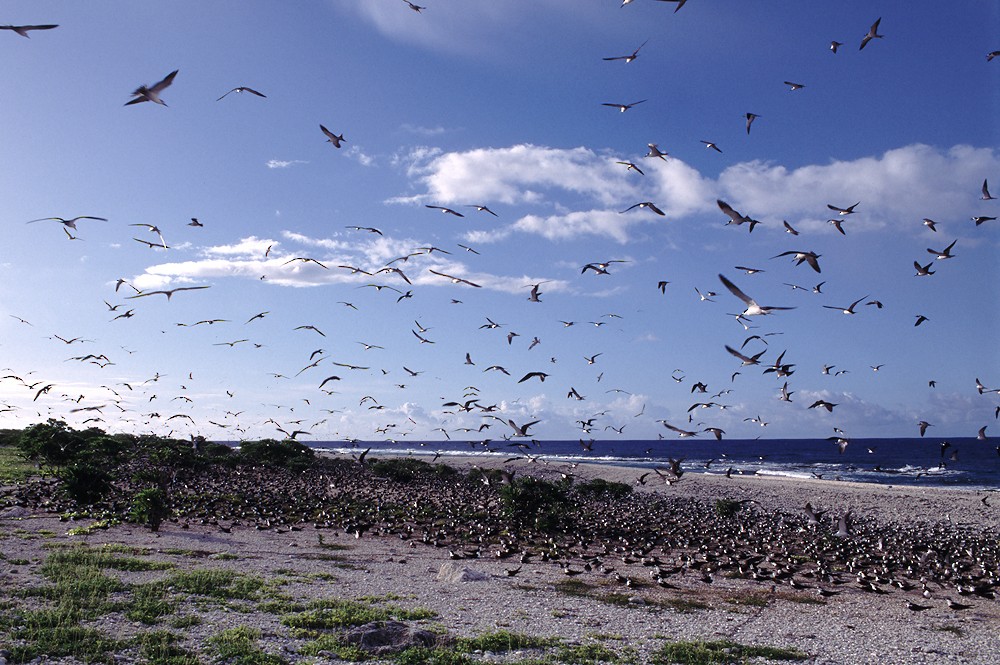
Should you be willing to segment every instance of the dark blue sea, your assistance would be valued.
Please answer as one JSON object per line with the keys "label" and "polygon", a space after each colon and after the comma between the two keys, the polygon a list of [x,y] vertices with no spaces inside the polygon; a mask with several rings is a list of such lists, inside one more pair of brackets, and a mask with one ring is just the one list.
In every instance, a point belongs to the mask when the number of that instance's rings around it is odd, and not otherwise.
{"label": "dark blue sea", "polygon": [[972,438],[947,439],[948,446],[942,439],[893,438],[889,439],[852,439],[841,454],[835,442],[814,439],[634,440],[594,441],[590,451],[584,450],[579,440],[537,441],[528,440],[479,442],[457,441],[410,441],[306,442],[313,449],[356,455],[368,448],[370,457],[381,455],[408,455],[429,461],[437,455],[439,462],[446,462],[449,456],[479,456],[496,459],[532,456],[551,465],[578,462],[651,468],[667,464],[669,459],[682,460],[681,465],[685,472],[723,474],[770,475],[806,479],[819,477],[823,480],[963,489],[1000,489],[1000,454],[996,441],[983,441]]}

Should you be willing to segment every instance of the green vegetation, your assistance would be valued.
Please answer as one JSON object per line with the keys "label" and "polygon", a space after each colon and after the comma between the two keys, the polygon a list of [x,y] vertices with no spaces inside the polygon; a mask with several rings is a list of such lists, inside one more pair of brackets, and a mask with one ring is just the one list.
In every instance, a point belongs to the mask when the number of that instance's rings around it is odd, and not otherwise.
{"label": "green vegetation", "polygon": [[755,658],[784,661],[798,661],[807,659],[808,655],[798,650],[761,646],[748,646],[729,641],[690,641],[669,643],[662,646],[651,659],[651,665],[709,665],[718,664],[727,665],[735,663],[748,663]]}
{"label": "green vegetation", "polygon": [[311,466],[316,458],[314,453],[307,445],[291,440],[281,442],[271,439],[257,441],[242,442],[239,452],[239,458],[243,463],[271,467],[279,467],[294,471],[302,470]]}
{"label": "green vegetation", "polygon": [[632,493],[633,489],[631,485],[624,483],[614,482],[610,482],[600,478],[596,478],[592,480],[577,484],[575,488],[576,493],[582,498],[622,499]]}
{"label": "green vegetation", "polygon": [[501,487],[500,494],[501,505],[504,516],[519,528],[533,528],[543,533],[552,533],[562,528],[568,521],[571,506],[568,495],[569,482],[556,483],[529,477],[521,477]]}
{"label": "green vegetation", "polygon": [[715,511],[717,516],[724,519],[727,519],[734,516],[742,509],[744,502],[726,498],[715,500]]}
{"label": "green vegetation", "polygon": [[226,570],[194,570],[192,571],[178,572],[164,580],[163,584],[174,588],[176,592],[191,594],[226,600],[255,600],[267,583],[261,578],[254,575],[245,575]]}
{"label": "green vegetation", "polygon": [[199,665],[200,661],[197,656],[177,645],[180,639],[177,635],[168,631],[152,631],[139,636],[140,652],[145,662],[151,665]]}
{"label": "green vegetation", "polygon": [[35,466],[20,449],[15,446],[15,442],[10,440],[14,437],[7,437],[0,445],[0,485],[14,484],[23,482],[30,477],[39,473]]}
{"label": "green vegetation", "polygon": [[470,653],[476,651],[487,651],[499,653],[523,649],[539,649],[549,647],[558,644],[558,640],[554,638],[547,638],[537,637],[506,631],[497,631],[499,632],[488,633],[472,638],[460,638],[455,641],[454,648],[459,651]]}
{"label": "green vegetation", "polygon": [[363,625],[367,623],[394,619],[400,621],[429,619],[437,616],[435,612],[425,609],[408,610],[394,605],[376,606],[371,603],[339,599],[322,599],[310,603],[306,611],[290,614],[282,618],[282,624],[294,628],[310,630],[325,630]]}
{"label": "green vegetation", "polygon": [[287,661],[279,657],[267,653],[260,649],[257,643],[261,636],[260,631],[242,626],[225,630],[210,638],[209,642],[217,658],[224,662],[230,662],[239,665],[284,665]]}
{"label": "green vegetation", "polygon": [[149,526],[151,531],[158,531],[163,520],[170,515],[170,510],[166,492],[159,487],[143,489],[134,496],[129,512],[129,517],[131,521]]}

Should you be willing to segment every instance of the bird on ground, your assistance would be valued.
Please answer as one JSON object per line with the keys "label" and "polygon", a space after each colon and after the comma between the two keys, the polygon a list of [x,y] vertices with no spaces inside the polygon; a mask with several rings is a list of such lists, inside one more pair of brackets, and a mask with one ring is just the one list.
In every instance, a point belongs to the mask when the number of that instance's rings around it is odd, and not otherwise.
{"label": "bird on ground", "polygon": [[616,108],[623,113],[628,110],[641,103],[648,101],[644,99],[634,102],[625,104],[619,103],[602,103],[603,106],[606,106]]}
{"label": "bird on ground", "polygon": [[151,86],[141,86],[132,93],[133,99],[125,103],[126,106],[143,102],[152,102],[160,105],[167,106],[160,97],[160,93],[169,86],[171,85],[179,70],[175,70],[159,81]]}
{"label": "bird on ground", "polygon": [[762,306],[743,292],[733,283],[720,273],[718,276],[723,284],[730,292],[744,302],[747,306],[746,310],[741,314],[745,317],[770,314],[775,311],[795,309],[791,307]]}
{"label": "bird on ground", "polygon": [[464,217],[464,215],[450,208],[435,205],[425,204],[426,208],[438,210],[445,214],[450,214],[457,217]]}
{"label": "bird on ground", "polygon": [[58,24],[48,24],[44,25],[6,25],[0,26],[0,30],[10,30],[26,38],[30,38],[29,32],[32,31],[53,29],[59,27]]}
{"label": "bird on ground", "polygon": [[869,30],[862,40],[859,49],[860,50],[864,49],[867,44],[873,39],[877,38],[880,39],[884,37],[883,35],[877,33],[881,19],[880,16],[871,26]]}
{"label": "bird on ground", "polygon": [[29,221],[27,224],[43,221],[58,221],[66,227],[77,230],[76,222],[83,219],[87,219],[99,221],[108,221],[107,219],[93,216],[78,216],[71,219],[65,219],[58,217],[41,218]]}
{"label": "bird on ground", "polygon": [[951,252],[951,250],[957,242],[957,239],[940,251],[929,248],[926,250],[930,253],[934,255],[936,260],[943,260],[955,257]]}
{"label": "bird on ground", "polygon": [[481,285],[472,282],[468,280],[453,276],[440,272],[436,271],[432,269],[427,269],[430,273],[450,279],[454,284],[465,284],[477,288],[481,288]]}
{"label": "bird on ground", "polygon": [[658,207],[653,203],[648,201],[644,201],[632,205],[619,213],[624,213],[629,211],[635,208],[646,208],[658,215],[665,216],[665,213]]}
{"label": "bird on ground", "polygon": [[321,130],[327,138],[327,141],[333,144],[335,148],[340,148],[342,143],[347,141],[346,140],[343,135],[337,135],[327,129],[324,125],[319,124]]}
{"label": "bird on ground", "polygon": [[624,60],[626,63],[630,63],[636,59],[640,50],[649,41],[647,39],[637,48],[629,55],[610,57],[604,57],[603,60],[608,61]]}
{"label": "bird on ground", "polygon": [[751,125],[756,119],[760,117],[759,115],[749,112],[745,114],[746,122],[746,131],[749,136],[750,133]]}
{"label": "bird on ground", "polygon": [[867,295],[863,297],[858,299],[852,303],[849,307],[845,308],[838,306],[827,306],[825,305],[822,307],[830,309],[838,310],[845,314],[851,315],[856,314],[855,308],[863,299],[868,297]]}
{"label": "bird on ground", "polygon": [[201,285],[203,286],[187,287],[178,287],[173,289],[167,290],[144,291],[132,296],[125,297],[128,299],[134,299],[159,294],[165,295],[168,301],[169,301],[174,293],[182,291],[188,291],[206,289],[211,287],[208,285]]}
{"label": "bird on ground", "polygon": [[263,98],[267,96],[251,88],[244,86],[240,86],[232,89],[216,100],[216,101],[220,101],[233,92],[238,93],[248,92],[254,95]]}
{"label": "bird on ground", "polygon": [[800,265],[805,262],[815,271],[820,274],[821,270],[818,264],[818,258],[821,256],[812,251],[789,250],[781,253],[771,258],[777,258],[792,255],[796,265]]}

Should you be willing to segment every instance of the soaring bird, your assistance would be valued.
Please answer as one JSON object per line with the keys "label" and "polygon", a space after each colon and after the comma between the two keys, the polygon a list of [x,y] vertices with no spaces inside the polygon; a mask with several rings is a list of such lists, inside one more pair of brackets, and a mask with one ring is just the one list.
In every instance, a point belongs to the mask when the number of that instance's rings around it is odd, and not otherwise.
{"label": "soaring bird", "polygon": [[627,167],[626,170],[632,171],[633,170],[641,175],[645,175],[643,171],[635,164],[629,161],[616,161],[617,164],[623,165]]}
{"label": "soaring bird", "polygon": [[132,94],[134,98],[126,103],[125,106],[144,102],[151,102],[165,106],[166,105],[159,96],[162,91],[171,85],[179,70],[174,70],[160,81],[150,86],[141,86],[135,90]]}
{"label": "soaring bird", "polygon": [[327,137],[328,142],[332,143],[336,149],[341,147],[342,142],[346,142],[346,139],[344,139],[343,134],[337,135],[327,129],[324,125],[320,124],[320,129]]}
{"label": "soaring bird", "polygon": [[943,260],[955,257],[951,252],[951,250],[957,242],[957,239],[940,251],[929,248],[926,250],[930,253],[934,255],[936,260]]}
{"label": "soaring bird", "polygon": [[244,86],[240,86],[232,89],[216,100],[216,101],[220,101],[230,94],[235,92],[238,93],[248,92],[254,95],[263,98],[267,96],[251,88]]}
{"label": "soaring bird", "polygon": [[810,409],[818,407],[825,408],[828,412],[832,412],[833,408],[838,405],[821,399],[816,401],[808,407]]}
{"label": "soaring bird", "polygon": [[852,315],[856,313],[854,310],[857,305],[868,296],[862,297],[851,303],[849,307],[845,308],[837,306],[829,306],[825,305],[822,307],[841,311],[844,314]]}
{"label": "soaring bird", "polygon": [[831,204],[827,204],[827,207],[832,210],[843,216],[846,215],[853,214],[857,211],[853,210],[856,206],[860,204],[860,201],[850,206],[845,208],[838,207]]}
{"label": "soaring bird", "polygon": [[871,26],[867,34],[863,38],[859,48],[861,51],[873,39],[877,38],[881,39],[884,36],[877,33],[881,18],[878,18]]}
{"label": "soaring bird", "polygon": [[934,271],[930,270],[932,263],[927,264],[926,266],[922,266],[916,261],[914,261],[914,267],[917,271],[915,276],[929,276],[935,274]]}
{"label": "soaring bird", "polygon": [[26,38],[30,38],[29,31],[53,29],[59,27],[58,24],[47,24],[45,25],[6,25],[0,26],[0,30],[10,30]]}
{"label": "soaring bird", "polygon": [[660,158],[665,161],[669,153],[663,152],[659,149],[657,144],[653,143],[647,144],[649,151],[645,156],[646,157]]}
{"label": "soaring bird", "polygon": [[630,63],[636,59],[640,50],[648,41],[647,39],[629,55],[610,57],[604,57],[603,60],[608,61],[624,60],[626,63]]}
{"label": "soaring bird", "polygon": [[720,273],[718,276],[720,280],[728,290],[745,303],[747,307],[742,316],[766,315],[779,310],[789,310],[794,308],[790,307],[762,306],[743,292],[733,283]]}
{"label": "soaring bird", "polygon": [[761,116],[749,112],[745,114],[746,122],[746,131],[749,136],[751,126],[754,121]]}
{"label": "soaring bird", "polygon": [[643,102],[647,101],[646,99],[626,104],[616,103],[602,103],[603,106],[607,106],[611,107],[618,108],[620,112],[624,112]]}
{"label": "soaring bird", "polygon": [[426,208],[438,210],[445,214],[450,214],[457,217],[464,217],[464,215],[450,208],[435,205],[425,204]]}
{"label": "soaring bird", "polygon": [[432,269],[427,269],[430,273],[450,279],[454,284],[466,284],[473,287],[477,288],[481,288],[481,286],[468,280],[453,276],[440,272],[436,271]]}
{"label": "soaring bird", "polygon": [[720,148],[718,147],[716,143],[709,141],[703,140],[699,141],[704,144],[707,149],[713,149],[721,154],[722,152]]}
{"label": "soaring bird", "polygon": [[660,0],[658,1],[669,2],[676,2],[677,4],[676,9],[675,7],[674,13],[675,13],[680,10],[681,6],[682,8],[688,0]]}
{"label": "soaring bird", "polygon": [[831,41],[829,47],[831,51],[835,54],[838,52],[838,48],[843,45],[843,43],[835,41]]}
{"label": "soaring bird", "polygon": [[804,88],[806,85],[802,84],[789,81],[784,81],[784,84],[789,86],[791,91],[795,91]]}
{"label": "soaring bird", "polygon": [[819,255],[811,251],[805,251],[792,250],[783,252],[771,258],[778,258],[784,256],[792,255],[796,265],[800,265],[805,261],[815,272],[820,273],[821,271],[818,262]]}
{"label": "soaring bird", "polygon": [[623,213],[627,212],[635,208],[646,208],[658,215],[665,216],[664,212],[652,202],[644,201],[632,205],[620,212]]}
{"label": "soaring bird", "polygon": [[107,219],[93,216],[78,216],[71,219],[65,219],[58,217],[41,218],[29,221],[28,224],[43,221],[57,221],[64,225],[64,227],[68,227],[77,230],[76,222],[83,219],[87,219],[101,221],[108,221]]}
{"label": "soaring bird", "polygon": [[997,198],[991,195],[988,189],[988,180],[984,179],[982,187],[982,193],[981,200],[993,200]]}
{"label": "soaring bird", "polygon": [[126,297],[126,299],[134,299],[157,294],[161,294],[165,295],[168,301],[169,301],[174,293],[181,291],[185,291],[198,290],[210,288],[209,284],[204,286],[184,287],[178,287],[173,289],[167,290],[144,291],[139,293],[136,295]]}

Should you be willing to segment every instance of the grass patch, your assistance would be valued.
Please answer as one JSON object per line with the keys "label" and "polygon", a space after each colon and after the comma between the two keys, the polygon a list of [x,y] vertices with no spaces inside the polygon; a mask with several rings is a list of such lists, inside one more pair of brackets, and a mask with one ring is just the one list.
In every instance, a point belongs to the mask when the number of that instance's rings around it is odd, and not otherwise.
{"label": "grass patch", "polygon": [[393,619],[401,621],[430,619],[438,616],[435,612],[421,608],[409,610],[393,605],[378,607],[371,604],[357,601],[337,599],[322,599],[310,603],[309,608],[305,611],[283,616],[281,623],[292,628],[310,630],[325,630],[363,625],[367,623]]}
{"label": "grass patch", "polygon": [[36,467],[17,447],[6,445],[0,445],[0,485],[5,485],[22,483],[32,476],[39,475],[40,471]]}
{"label": "grass patch", "polygon": [[797,650],[763,646],[748,646],[729,641],[695,641],[670,643],[662,646],[653,656],[650,661],[651,665],[679,664],[684,665],[705,665],[739,663],[749,663],[751,659],[758,658],[783,661],[800,661],[808,658],[807,654]]}
{"label": "grass patch", "polygon": [[168,631],[151,631],[140,636],[138,640],[140,647],[140,652],[144,662],[150,665],[199,665],[200,661],[196,655],[178,645],[180,638],[175,634]]}
{"label": "grass patch", "polygon": [[132,599],[128,606],[123,609],[124,616],[130,620],[150,625],[158,623],[161,617],[172,613],[176,607],[176,603],[166,599],[166,586],[161,582],[152,583],[132,587]]}
{"label": "grass patch", "polygon": [[589,597],[596,588],[594,585],[580,580],[572,579],[568,579],[556,583],[554,586],[557,591],[566,595],[577,597]]}
{"label": "grass patch", "polygon": [[169,624],[172,628],[181,629],[192,627],[202,623],[201,617],[195,614],[184,615],[178,616],[170,620]]}
{"label": "grass patch", "polygon": [[583,645],[566,645],[559,647],[555,655],[556,660],[563,663],[569,663],[575,665],[582,665],[594,663],[617,663],[622,662],[622,658],[613,650],[601,644],[592,643]]}
{"label": "grass patch", "polygon": [[689,599],[678,597],[669,597],[671,598],[660,599],[655,602],[662,607],[668,608],[680,613],[687,613],[700,610],[710,609],[710,605],[702,601]]}
{"label": "grass patch", "polygon": [[209,639],[209,643],[217,658],[224,662],[231,662],[240,665],[284,665],[288,662],[277,656],[268,654],[256,645],[261,636],[261,631],[242,626],[236,628],[225,630]]}
{"label": "grass patch", "polygon": [[398,665],[472,665],[476,662],[464,654],[448,649],[434,649],[423,647],[412,647],[395,654],[393,661]]}
{"label": "grass patch", "polygon": [[361,662],[372,658],[371,654],[358,646],[343,644],[336,635],[322,635],[316,639],[303,645],[299,652],[303,656],[318,657],[328,654],[334,655],[337,659],[350,662]]}
{"label": "grass patch", "polygon": [[460,638],[455,641],[455,650],[467,653],[477,651],[487,651],[499,653],[522,649],[546,648],[558,644],[558,639],[537,637],[506,631],[497,631],[499,632],[488,633],[472,638]]}
{"label": "grass patch", "polygon": [[175,573],[163,582],[178,591],[194,595],[204,596],[226,600],[252,600],[257,598],[260,592],[265,586],[265,582],[262,578],[252,575],[244,575],[224,570],[194,570],[192,571]]}

